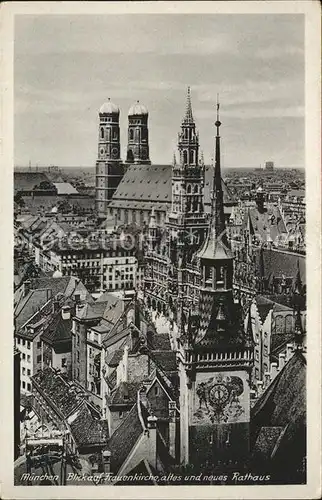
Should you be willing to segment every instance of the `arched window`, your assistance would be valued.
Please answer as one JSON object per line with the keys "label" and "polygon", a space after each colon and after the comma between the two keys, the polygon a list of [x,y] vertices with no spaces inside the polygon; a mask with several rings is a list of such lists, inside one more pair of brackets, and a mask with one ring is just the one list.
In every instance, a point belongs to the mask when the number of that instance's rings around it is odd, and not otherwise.
{"label": "arched window", "polygon": [[190,194],[191,194],[192,190],[192,188],[191,184],[188,184],[187,189],[187,193]]}
{"label": "arched window", "polygon": [[101,139],[104,139],[104,129],[102,126],[100,130]]}
{"label": "arched window", "polygon": [[197,194],[199,193],[199,189],[198,185],[195,185],[194,188],[194,193]]}
{"label": "arched window", "polygon": [[186,164],[188,163],[188,156],[187,151],[183,151],[183,163]]}
{"label": "arched window", "polygon": [[132,141],[134,138],[134,132],[132,128],[129,130],[129,139]]}
{"label": "arched window", "polygon": [[192,149],[190,152],[190,164],[193,164],[194,162],[194,152]]}

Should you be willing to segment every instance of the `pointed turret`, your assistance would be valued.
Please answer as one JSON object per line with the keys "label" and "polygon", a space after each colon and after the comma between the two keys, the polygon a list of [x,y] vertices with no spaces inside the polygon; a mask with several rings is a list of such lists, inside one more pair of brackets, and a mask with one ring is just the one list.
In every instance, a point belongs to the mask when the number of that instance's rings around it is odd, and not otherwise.
{"label": "pointed turret", "polygon": [[294,285],[294,291],[293,289],[294,294],[301,294],[302,292],[302,283],[300,271],[299,260],[297,260],[297,271],[295,280]]}
{"label": "pointed turret", "polygon": [[190,123],[190,124],[194,123],[193,115],[192,110],[191,97],[190,90],[190,86],[188,86],[187,92],[186,111],[184,119],[183,118],[183,123]]}
{"label": "pointed turret", "polygon": [[304,344],[304,330],[303,330],[301,314],[300,309],[298,308],[295,314],[294,336],[294,338],[295,350],[303,350]]}
{"label": "pointed turret", "polygon": [[233,257],[228,244],[226,230],[224,211],[223,194],[221,178],[221,166],[220,143],[220,138],[219,129],[221,125],[219,118],[219,103],[217,103],[217,118],[215,124],[216,128],[215,145],[215,163],[213,181],[212,199],[211,218],[209,233],[204,245],[198,255],[202,259],[231,259]]}

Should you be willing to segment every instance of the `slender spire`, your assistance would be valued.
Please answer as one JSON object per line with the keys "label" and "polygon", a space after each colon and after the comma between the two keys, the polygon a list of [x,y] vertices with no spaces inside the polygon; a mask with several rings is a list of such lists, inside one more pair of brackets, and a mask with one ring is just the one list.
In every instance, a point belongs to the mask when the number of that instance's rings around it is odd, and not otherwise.
{"label": "slender spire", "polygon": [[220,107],[219,100],[217,94],[217,102],[216,109],[217,113],[215,125],[216,129],[215,146],[215,162],[213,182],[212,205],[212,231],[216,238],[220,237],[223,243],[227,246],[227,239],[225,229],[224,207],[223,202],[223,196],[221,174],[221,163],[220,140],[220,131],[219,131],[221,124],[219,117],[219,111]]}
{"label": "slender spire", "polygon": [[190,90],[190,86],[188,86],[187,92],[186,111],[185,116],[183,122],[186,123],[194,123],[194,121],[192,111],[191,97]]}
{"label": "slender spire", "polygon": [[210,230],[204,246],[199,253],[199,257],[206,258],[231,259],[232,257],[231,251],[229,247],[226,232],[226,228],[224,212],[223,195],[221,173],[220,140],[219,129],[221,125],[219,118],[219,102],[218,99],[216,107],[217,113],[215,125],[216,126],[215,147],[215,161],[213,181],[211,217]]}
{"label": "slender spire", "polygon": [[301,294],[302,290],[302,282],[300,273],[299,258],[297,261],[297,272],[294,285],[294,293],[297,294]]}
{"label": "slender spire", "polygon": [[251,306],[251,302],[249,306],[248,315],[246,329],[246,334],[245,339],[246,337],[246,346],[251,346],[253,342],[253,329],[252,325]]}
{"label": "slender spire", "polygon": [[173,164],[175,167],[176,163],[176,154],[174,150],[173,157]]}

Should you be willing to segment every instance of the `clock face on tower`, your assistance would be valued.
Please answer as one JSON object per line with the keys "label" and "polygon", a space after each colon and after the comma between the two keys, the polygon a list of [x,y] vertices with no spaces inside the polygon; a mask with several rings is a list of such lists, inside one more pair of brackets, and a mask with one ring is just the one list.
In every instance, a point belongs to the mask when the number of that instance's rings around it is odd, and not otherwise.
{"label": "clock face on tower", "polygon": [[223,373],[218,373],[212,376],[204,374],[199,377],[196,381],[196,392],[195,405],[193,413],[193,425],[204,425],[224,423],[234,423],[247,420],[247,401],[244,383],[247,381],[243,380],[246,375],[241,373],[230,375]]}

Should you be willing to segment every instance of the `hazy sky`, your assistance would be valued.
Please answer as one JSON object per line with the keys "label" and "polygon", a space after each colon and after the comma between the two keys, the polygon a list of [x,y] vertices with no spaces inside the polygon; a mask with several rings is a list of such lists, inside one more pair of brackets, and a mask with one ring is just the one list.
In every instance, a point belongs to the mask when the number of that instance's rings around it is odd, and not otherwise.
{"label": "hazy sky", "polygon": [[216,94],[220,94],[221,108],[223,165],[228,166],[258,166],[268,160],[274,160],[277,166],[304,166],[304,19],[302,15],[224,15],[151,15],[132,14],[133,15],[16,16],[15,48],[15,165],[28,165],[29,159],[32,164],[68,166],[90,166],[95,164],[97,152],[98,124],[98,108],[108,97],[120,106],[121,140],[122,155],[125,159],[127,129],[127,113],[130,105],[138,99],[149,108],[150,156],[153,163],[171,163],[182,118],[184,113],[187,85],[191,86],[193,109],[206,162],[212,158]]}

